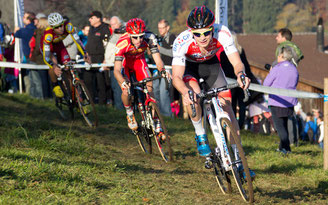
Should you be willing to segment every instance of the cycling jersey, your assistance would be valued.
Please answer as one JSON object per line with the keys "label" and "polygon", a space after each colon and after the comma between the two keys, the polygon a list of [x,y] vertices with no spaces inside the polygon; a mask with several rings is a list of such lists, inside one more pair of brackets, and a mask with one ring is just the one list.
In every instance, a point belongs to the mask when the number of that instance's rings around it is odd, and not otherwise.
{"label": "cycling jersey", "polygon": [[137,81],[142,80],[147,77],[151,77],[145,58],[144,53],[148,47],[152,54],[159,52],[158,45],[156,37],[152,32],[146,31],[145,34],[144,39],[139,48],[135,48],[131,41],[128,33],[123,34],[118,41],[116,45],[115,61],[123,61],[124,73],[130,79],[130,73],[134,71]]}
{"label": "cycling jersey", "polygon": [[212,40],[206,50],[209,52],[206,55],[202,54],[196,42],[190,29],[183,32],[175,39],[173,46],[173,58],[172,65],[180,65],[185,66],[185,61],[187,60],[191,62],[202,62],[210,59],[214,57],[219,49],[223,47],[227,55],[237,52],[232,36],[229,30],[226,26],[218,24],[213,24],[213,36]]}
{"label": "cycling jersey", "polygon": [[40,43],[40,49],[43,54],[43,59],[46,64],[51,68],[52,68],[53,63],[51,60],[51,53],[56,53],[58,62],[62,64],[64,64],[71,60],[67,51],[63,43],[63,39],[65,39],[68,35],[72,35],[72,38],[75,44],[76,44],[79,51],[84,57],[85,53],[85,50],[72,24],[68,22],[64,22],[64,32],[61,36],[55,33],[53,28],[49,27],[45,30]]}
{"label": "cycling jersey", "polygon": [[[213,36],[211,41],[206,49],[208,54],[202,54],[199,47],[196,42],[190,29],[183,32],[178,36],[174,42],[173,47],[173,58],[172,65],[185,66],[185,72],[183,78],[184,82],[193,81],[198,82],[199,78],[203,78],[205,82],[207,88],[212,88],[219,87],[223,86],[227,84],[224,73],[217,58],[216,54],[219,50],[223,48],[227,55],[238,52],[236,48],[231,34],[229,30],[226,26],[218,24],[213,24]],[[228,91],[220,92],[220,96],[225,97],[231,97],[231,93],[229,89]]]}

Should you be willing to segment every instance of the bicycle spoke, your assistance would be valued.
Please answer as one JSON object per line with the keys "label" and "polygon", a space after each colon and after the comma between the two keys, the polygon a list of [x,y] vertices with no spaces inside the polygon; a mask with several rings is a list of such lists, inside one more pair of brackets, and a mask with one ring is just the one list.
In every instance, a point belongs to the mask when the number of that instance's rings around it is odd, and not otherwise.
{"label": "bicycle spoke", "polygon": [[75,86],[75,92],[76,100],[78,104],[80,112],[84,119],[90,127],[96,127],[98,124],[98,119],[95,107],[93,101],[90,96],[91,96],[88,91],[83,81],[76,81]]}
{"label": "bicycle spoke", "polygon": [[138,107],[138,112],[135,112],[135,116],[136,120],[138,123],[138,130],[133,133],[136,135],[139,145],[143,152],[147,153],[151,153],[152,152],[151,147],[151,142],[146,126],[145,128],[145,123],[143,115],[143,113],[141,113],[145,110],[142,108],[143,110],[140,110],[140,107]]}
{"label": "bicycle spoke", "polygon": [[154,138],[155,141],[159,151],[164,161],[167,162],[173,159],[172,149],[171,148],[170,141],[170,137],[168,134],[164,121],[156,104],[152,102],[150,102],[149,104],[149,108],[150,114],[151,112],[153,116],[152,121],[152,126]]}

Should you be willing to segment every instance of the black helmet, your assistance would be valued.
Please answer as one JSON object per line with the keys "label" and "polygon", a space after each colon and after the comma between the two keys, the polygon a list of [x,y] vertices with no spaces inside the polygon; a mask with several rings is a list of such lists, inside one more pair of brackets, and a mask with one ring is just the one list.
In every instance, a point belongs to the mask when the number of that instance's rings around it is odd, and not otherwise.
{"label": "black helmet", "polygon": [[209,27],[214,24],[215,18],[215,17],[212,11],[205,6],[200,6],[202,7],[195,7],[190,13],[187,20],[187,26],[192,29],[197,29]]}

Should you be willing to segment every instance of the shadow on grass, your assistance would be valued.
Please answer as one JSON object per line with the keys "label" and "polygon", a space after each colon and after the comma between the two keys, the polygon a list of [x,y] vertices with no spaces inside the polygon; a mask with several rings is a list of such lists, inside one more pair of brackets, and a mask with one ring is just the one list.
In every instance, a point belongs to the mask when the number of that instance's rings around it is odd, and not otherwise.
{"label": "shadow on grass", "polygon": [[279,198],[285,200],[289,200],[289,202],[294,203],[298,203],[302,202],[303,203],[307,201],[311,202],[314,198],[318,199],[325,200],[327,199],[328,189],[328,182],[326,181],[321,181],[317,184],[319,185],[315,188],[311,187],[304,187],[300,189],[284,190],[280,190],[271,192],[269,191],[265,192],[259,189],[254,190],[262,196],[268,196],[271,198]]}
{"label": "shadow on grass", "polygon": [[118,163],[117,168],[123,169],[125,171],[130,172],[134,172],[139,171],[144,173],[145,174],[163,173],[164,171],[162,170],[150,168],[146,168],[142,166],[138,165],[131,165],[123,164],[119,164]]}
{"label": "shadow on grass", "polygon": [[301,163],[291,163],[293,164],[276,165],[272,165],[269,167],[263,170],[258,170],[258,172],[261,172],[265,174],[280,173],[285,174],[289,174],[293,172],[297,169],[308,169],[308,170],[320,168],[318,166],[314,165],[305,165]]}

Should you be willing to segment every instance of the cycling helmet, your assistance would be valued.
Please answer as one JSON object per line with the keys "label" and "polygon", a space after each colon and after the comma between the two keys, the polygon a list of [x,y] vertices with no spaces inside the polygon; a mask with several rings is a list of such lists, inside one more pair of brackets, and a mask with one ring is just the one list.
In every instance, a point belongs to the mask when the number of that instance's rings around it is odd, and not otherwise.
{"label": "cycling helmet", "polygon": [[143,34],[145,31],[145,27],[146,27],[144,22],[143,20],[138,18],[133,18],[135,19],[130,19],[126,24],[126,31],[130,34],[135,34],[133,35],[139,34]]}
{"label": "cycling helmet", "polygon": [[53,13],[49,14],[48,19],[48,21],[49,25],[53,27],[61,25],[64,21],[63,17],[58,13],[54,12],[56,13]]}
{"label": "cycling helmet", "polygon": [[202,7],[195,7],[190,13],[187,20],[187,26],[192,29],[197,29],[209,27],[213,25],[215,20],[215,17],[212,11],[205,6],[200,6]]}

